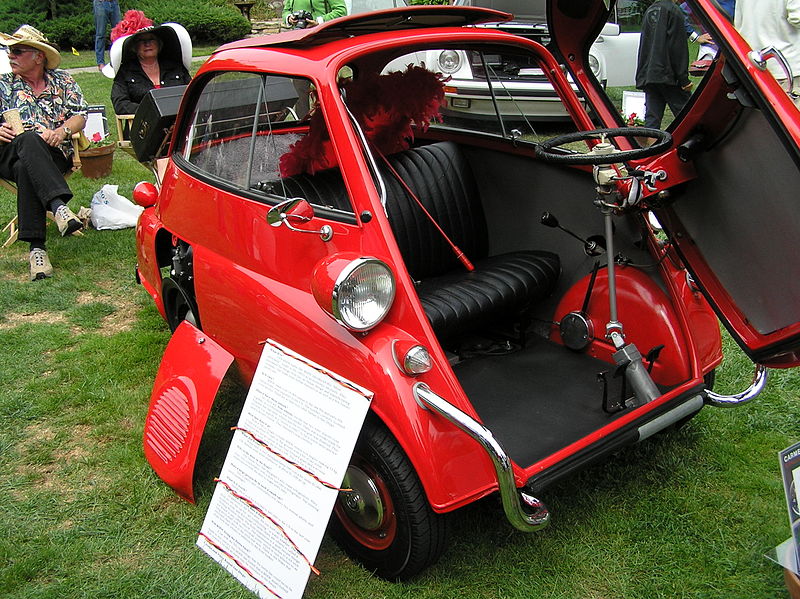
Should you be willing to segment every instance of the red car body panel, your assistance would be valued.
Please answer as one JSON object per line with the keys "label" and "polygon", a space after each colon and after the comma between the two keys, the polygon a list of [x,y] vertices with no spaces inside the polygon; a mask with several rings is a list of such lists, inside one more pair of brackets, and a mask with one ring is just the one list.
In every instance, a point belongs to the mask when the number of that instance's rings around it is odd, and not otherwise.
{"label": "red car body panel", "polygon": [[[369,223],[352,225],[328,221],[334,232],[333,241],[324,243],[314,235],[297,235],[284,228],[271,228],[266,221],[268,206],[212,187],[171,163],[164,178],[156,213],[143,218],[139,263],[152,265],[143,282],[157,275],[152,263],[156,248],[141,249],[154,242],[155,218],[166,231],[180,230],[182,239],[195,248],[195,287],[204,330],[212,331],[219,345],[234,356],[246,377],[251,377],[267,336],[376,393],[372,407],[406,450],[424,486],[431,506],[438,511],[450,511],[497,489],[491,464],[477,444],[447,423],[418,408],[410,389],[416,382],[424,382],[461,410],[478,419],[440,348],[422,310],[396,245],[388,242],[393,236],[361,155],[347,150],[358,145],[339,98],[324,76],[350,61],[355,51],[345,39],[323,49],[305,48],[302,57],[289,48],[260,49],[255,41],[231,45],[231,51],[215,54],[199,71],[197,77],[219,70],[269,71],[279,53],[286,72],[302,73],[313,78],[322,105],[341,118],[327,121],[337,153],[357,216],[367,209],[374,217]],[[385,321],[364,338],[355,337],[326,315],[308,292],[316,264],[334,252],[351,252],[384,260],[397,269],[398,297]],[[411,379],[385,366],[392,363],[389,339],[407,337],[431,349],[436,367],[421,377]],[[531,48],[539,54],[564,90],[570,88],[559,66],[538,44],[498,31],[448,30],[445,35],[464,43],[493,37],[504,42]],[[655,402],[629,418],[621,418],[592,437],[525,469],[514,466],[518,485],[549,465],[571,455],[664,402]],[[405,42],[393,33],[369,35],[360,40],[358,52],[385,50]],[[638,280],[622,304],[635,311],[637,292],[659,298],[653,301],[666,310],[663,293]],[[562,96],[576,120],[586,126],[592,124],[574,94]],[[435,29],[414,35],[422,41],[440,38],[443,32]],[[678,337],[681,325],[675,321],[662,332]],[[610,355],[609,347],[599,343],[598,355]],[[213,215],[213,229],[201,215]],[[719,338],[717,330],[709,337],[711,346]],[[147,289],[158,289],[157,283],[144,283]],[[686,380],[689,372],[683,371],[677,378]]]}
{"label": "red car body panel", "polygon": [[146,457],[158,475],[180,495],[189,501],[194,503],[193,482],[194,466],[203,432],[220,383],[234,358],[203,333],[184,321],[176,330],[166,350],[154,384],[149,410],[144,429],[144,451]]}

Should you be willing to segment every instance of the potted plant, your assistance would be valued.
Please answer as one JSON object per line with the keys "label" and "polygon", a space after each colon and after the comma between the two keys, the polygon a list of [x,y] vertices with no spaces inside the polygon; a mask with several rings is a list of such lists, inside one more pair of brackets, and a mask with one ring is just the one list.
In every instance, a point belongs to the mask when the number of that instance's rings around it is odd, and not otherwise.
{"label": "potted plant", "polygon": [[[643,127],[645,123],[643,119],[634,111],[627,115],[622,111],[622,115],[627,127]],[[635,137],[634,139],[638,142],[641,147],[647,147],[654,141],[650,138],[646,137]]]}
{"label": "potted plant", "polygon": [[113,161],[113,155],[115,148],[114,142],[107,136],[103,137],[99,132],[95,132],[91,138],[87,138],[88,144],[85,144],[85,149],[81,149],[79,152],[81,163],[81,170],[84,176],[91,179],[98,179],[108,175],[111,173]]}

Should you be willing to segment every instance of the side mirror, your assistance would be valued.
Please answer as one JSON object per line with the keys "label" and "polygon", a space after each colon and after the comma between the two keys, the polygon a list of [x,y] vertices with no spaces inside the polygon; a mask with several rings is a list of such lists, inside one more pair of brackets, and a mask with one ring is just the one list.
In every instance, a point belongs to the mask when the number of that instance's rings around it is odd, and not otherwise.
{"label": "side mirror", "polygon": [[296,228],[292,223],[300,223],[309,222],[314,216],[314,212],[313,208],[307,200],[300,198],[290,198],[272,207],[268,212],[266,218],[269,225],[273,227],[277,227],[284,225],[291,231],[306,233],[318,233],[323,241],[329,241],[333,235],[333,228],[329,225],[324,225],[318,230],[305,230]]}
{"label": "side mirror", "polygon": [[610,36],[614,37],[620,35],[620,25],[616,23],[607,22],[602,29],[600,35],[603,36]]}

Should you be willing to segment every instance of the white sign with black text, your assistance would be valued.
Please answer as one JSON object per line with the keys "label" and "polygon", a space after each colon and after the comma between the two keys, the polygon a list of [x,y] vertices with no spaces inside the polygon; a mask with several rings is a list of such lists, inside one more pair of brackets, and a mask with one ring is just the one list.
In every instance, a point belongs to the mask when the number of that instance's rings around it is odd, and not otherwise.
{"label": "white sign with black text", "polygon": [[268,339],[265,346],[196,544],[249,589],[262,598],[299,599],[303,593],[323,536],[354,447],[373,394]]}

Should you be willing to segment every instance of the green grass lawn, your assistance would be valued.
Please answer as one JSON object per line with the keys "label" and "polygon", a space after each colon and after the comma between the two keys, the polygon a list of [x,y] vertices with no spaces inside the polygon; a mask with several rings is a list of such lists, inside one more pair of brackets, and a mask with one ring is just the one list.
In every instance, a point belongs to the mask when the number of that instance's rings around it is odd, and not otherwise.
{"label": "green grass lawn", "polygon": [[[147,295],[134,281],[134,231],[87,231],[83,237],[60,238],[51,223],[48,247],[56,270],[54,279],[33,284],[27,281],[27,247],[19,243],[0,252],[0,482],[0,596],[6,599],[77,598],[251,598],[250,594],[193,545],[210,499],[209,475],[199,484],[198,505],[185,503],[154,475],[144,458],[141,439],[152,383],[170,333]],[[767,391],[751,404],[728,410],[708,408],[678,432],[657,436],[546,490],[542,497],[553,511],[552,525],[540,534],[527,535],[514,531],[505,521],[497,502],[491,498],[453,515],[455,535],[440,563],[412,582],[394,585],[371,577],[326,540],[316,563],[322,575],[311,579],[306,598],[517,598],[521,599],[786,598],[781,569],[762,555],[790,535],[776,452],[800,439],[800,371],[775,371]],[[135,182],[152,176],[128,155],[117,151],[112,174],[99,182],[72,175],[73,208],[86,204],[103,183],[114,183],[129,198]],[[718,374],[718,389],[731,392],[749,385],[750,365],[726,339],[727,357]],[[107,104],[111,82],[96,72],[76,75],[90,103]],[[11,195],[0,192],[0,221],[6,222],[15,212]],[[243,393],[233,385],[220,401],[235,406]]]}

